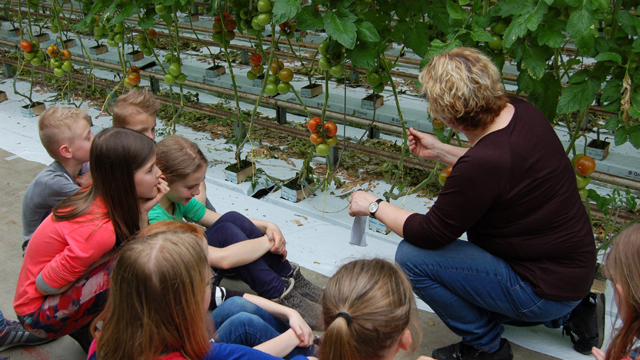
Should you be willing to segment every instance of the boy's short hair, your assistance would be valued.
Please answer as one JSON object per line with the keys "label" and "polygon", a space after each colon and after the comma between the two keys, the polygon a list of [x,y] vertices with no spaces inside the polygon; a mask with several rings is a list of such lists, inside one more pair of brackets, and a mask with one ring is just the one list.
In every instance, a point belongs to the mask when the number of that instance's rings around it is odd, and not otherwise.
{"label": "boy's short hair", "polygon": [[129,116],[133,114],[144,113],[155,117],[160,108],[161,104],[156,98],[154,94],[146,89],[138,90],[133,89],[128,92],[118,97],[112,109],[113,117],[113,127],[127,127]]}
{"label": "boy's short hair", "polygon": [[86,108],[52,106],[44,111],[40,116],[38,125],[39,131],[39,135],[41,142],[48,153],[53,159],[60,160],[60,154],[59,149],[61,145],[70,143],[73,139],[74,134],[73,131],[76,126],[78,120],[82,120],[86,121],[87,112]]}

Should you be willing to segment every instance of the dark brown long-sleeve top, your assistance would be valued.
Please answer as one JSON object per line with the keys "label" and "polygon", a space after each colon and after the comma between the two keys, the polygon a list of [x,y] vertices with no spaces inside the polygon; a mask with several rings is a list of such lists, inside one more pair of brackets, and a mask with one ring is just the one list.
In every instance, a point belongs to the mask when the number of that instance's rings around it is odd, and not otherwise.
{"label": "dark brown long-sleeve top", "polygon": [[532,286],[536,294],[547,299],[561,301],[578,301],[588,294],[595,273],[596,253],[594,239],[589,220],[577,190],[575,173],[559,139],[542,112],[524,100],[509,98],[516,112],[507,127],[484,136],[457,161],[439,197],[426,215],[412,213],[402,226],[405,241],[422,248],[435,249],[451,244],[466,231],[468,240],[490,253],[507,261],[517,274]]}

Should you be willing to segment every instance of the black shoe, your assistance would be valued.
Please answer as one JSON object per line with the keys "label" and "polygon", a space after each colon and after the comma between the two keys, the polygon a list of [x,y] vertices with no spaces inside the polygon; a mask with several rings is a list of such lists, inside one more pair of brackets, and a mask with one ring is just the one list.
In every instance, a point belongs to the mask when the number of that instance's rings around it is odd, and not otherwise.
{"label": "black shoe", "polygon": [[592,347],[596,347],[601,348],[604,340],[605,312],[605,298],[603,293],[590,293],[587,297],[583,299],[571,313],[569,318],[563,327],[563,334],[568,334],[573,344],[576,351],[585,355],[591,354]]}
{"label": "black shoe", "polygon": [[500,349],[493,353],[489,353],[476,349],[471,346],[461,342],[434,350],[431,357],[437,360],[465,360],[469,359],[488,360],[513,360],[513,354],[509,342],[505,339],[501,339]]}

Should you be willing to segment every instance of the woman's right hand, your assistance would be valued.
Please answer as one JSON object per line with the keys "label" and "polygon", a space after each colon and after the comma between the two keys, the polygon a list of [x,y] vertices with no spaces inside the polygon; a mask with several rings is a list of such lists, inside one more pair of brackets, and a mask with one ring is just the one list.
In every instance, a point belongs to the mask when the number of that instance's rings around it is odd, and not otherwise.
{"label": "woman's right hand", "polygon": [[593,347],[592,349],[592,353],[596,360],[605,360],[605,352],[600,349],[596,347]]}
{"label": "woman's right hand", "polygon": [[433,136],[416,130],[412,128],[410,128],[408,133],[409,149],[412,154],[422,158],[436,160],[438,148],[441,143],[438,139]]}

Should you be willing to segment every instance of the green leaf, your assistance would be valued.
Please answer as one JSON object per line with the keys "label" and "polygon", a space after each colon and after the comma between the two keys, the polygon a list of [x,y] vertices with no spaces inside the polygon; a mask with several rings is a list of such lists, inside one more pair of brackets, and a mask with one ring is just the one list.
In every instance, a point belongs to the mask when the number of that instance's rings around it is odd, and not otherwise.
{"label": "green leaf", "polygon": [[636,119],[640,119],[640,109],[639,109],[635,106],[628,108],[628,113],[631,118]]}
{"label": "green leaf", "polygon": [[357,29],[354,23],[357,18],[354,14],[346,11],[327,11],[324,20],[324,25],[327,35],[333,38],[348,49],[353,49],[356,43],[357,34],[356,31]]}
{"label": "green leaf", "polygon": [[543,1],[539,1],[535,8],[532,12],[520,16],[514,20],[512,22],[507,28],[503,36],[503,47],[506,49],[510,48],[515,41],[526,34],[528,30],[534,32],[543,19],[548,10],[549,6]]}
{"label": "green leaf", "polygon": [[297,23],[297,29],[302,30],[309,30],[316,29],[320,30],[324,29],[324,21],[322,16],[318,10],[315,5],[309,5],[302,7],[302,10],[296,15],[295,20]]}
{"label": "green leaf", "polygon": [[357,25],[357,30],[358,38],[364,41],[371,42],[376,42],[380,41],[380,36],[372,23],[366,21]]}
{"label": "green leaf", "polygon": [[154,26],[156,22],[155,13],[153,12],[146,12],[145,15],[139,18],[138,24],[140,28],[144,30],[150,28]]}
{"label": "green leaf", "polygon": [[639,37],[635,39],[632,45],[632,51],[635,52],[640,52],[640,37]]}
{"label": "green leaf", "polygon": [[627,142],[628,138],[627,133],[625,127],[621,127],[616,130],[614,137],[614,142],[616,146],[620,146]]}
{"label": "green leaf", "polygon": [[450,17],[454,19],[465,19],[468,17],[468,13],[458,4],[450,0],[447,0],[446,5],[447,11]]}
{"label": "green leaf", "polygon": [[559,100],[557,108],[557,112],[561,114],[571,113],[571,112],[584,110],[587,106],[591,105],[595,99],[596,94],[599,92],[601,83],[596,79],[590,78],[582,84],[571,84],[565,88],[562,95]]}
{"label": "green leaf", "polygon": [[632,36],[638,36],[640,32],[640,19],[626,11],[618,11],[616,14],[619,23],[623,30],[628,34]]}
{"label": "green leaf", "polygon": [[600,53],[594,58],[598,61],[613,61],[620,65],[622,63],[622,59],[620,55],[616,53],[612,52],[607,52],[603,53]]}
{"label": "green leaf", "polygon": [[628,128],[627,132],[628,132],[629,141],[633,146],[634,148],[639,149],[640,149],[640,127],[637,125]]}
{"label": "green leaf", "polygon": [[543,112],[547,119],[551,120],[556,117],[556,109],[559,97],[562,91],[562,86],[552,73],[546,73],[542,79],[538,81],[531,78],[528,72],[522,71],[518,77],[519,90],[523,90],[529,94],[527,100],[530,102],[537,108]]}
{"label": "green leaf", "polygon": [[560,31],[554,28],[546,26],[539,27],[540,30],[537,37],[538,44],[541,46],[546,45],[553,48],[558,48],[564,43],[565,39],[565,35]]}
{"label": "green leaf", "polygon": [[471,34],[470,35],[473,40],[477,42],[488,42],[493,41],[493,38],[491,34],[487,31],[482,28],[479,27],[474,25],[472,28]]}
{"label": "green leaf", "polygon": [[570,76],[569,81],[570,84],[580,83],[586,80],[589,76],[589,71],[587,70],[580,70]]}
{"label": "green leaf", "polygon": [[567,31],[579,50],[586,55],[591,55],[594,51],[595,38],[599,36],[598,30],[598,21],[588,10],[583,8],[574,11],[570,16],[567,26]]}
{"label": "green leaf", "polygon": [[456,39],[452,42],[444,43],[438,39],[431,42],[431,46],[428,51],[421,64],[421,68],[423,67],[422,63],[427,64],[435,55],[449,51],[457,47],[461,46],[460,41]]}
{"label": "green leaf", "polygon": [[543,48],[538,47],[533,44],[530,46],[525,48],[522,61],[522,69],[526,69],[529,73],[534,79],[541,79],[544,75],[547,68],[547,55]]}
{"label": "green leaf", "polygon": [[611,131],[615,131],[620,125],[620,120],[616,114],[608,119],[607,120],[603,128]]}
{"label": "green leaf", "polygon": [[503,1],[498,1],[495,5],[490,8],[489,14],[493,16],[508,17],[514,15],[520,15],[524,13],[529,13],[533,11],[535,6],[531,1],[513,0],[505,0]]}
{"label": "green leaf", "polygon": [[301,2],[298,0],[276,0],[273,9],[273,18],[274,24],[280,24],[286,21],[295,17],[302,9]]}
{"label": "green leaf", "polygon": [[621,81],[614,79],[610,79],[606,84],[602,92],[601,101],[607,103],[616,101],[620,101],[621,97],[622,85]]}
{"label": "green leaf", "polygon": [[348,57],[351,61],[352,65],[357,68],[357,67],[372,68],[376,67],[376,59],[378,58],[379,54],[374,45],[370,43],[359,41],[356,45],[352,51],[348,52]]}
{"label": "green leaf", "polygon": [[427,52],[431,44],[428,38],[425,38],[425,34],[428,34],[428,29],[427,25],[423,22],[417,22],[414,29],[410,29],[404,40],[407,47],[413,50],[416,55],[423,56]]}
{"label": "green leaf", "polygon": [[122,11],[115,16],[113,18],[109,23],[109,25],[114,25],[117,23],[124,21],[124,19],[129,17],[133,15],[133,14],[137,14],[140,10],[135,1],[129,1]]}

